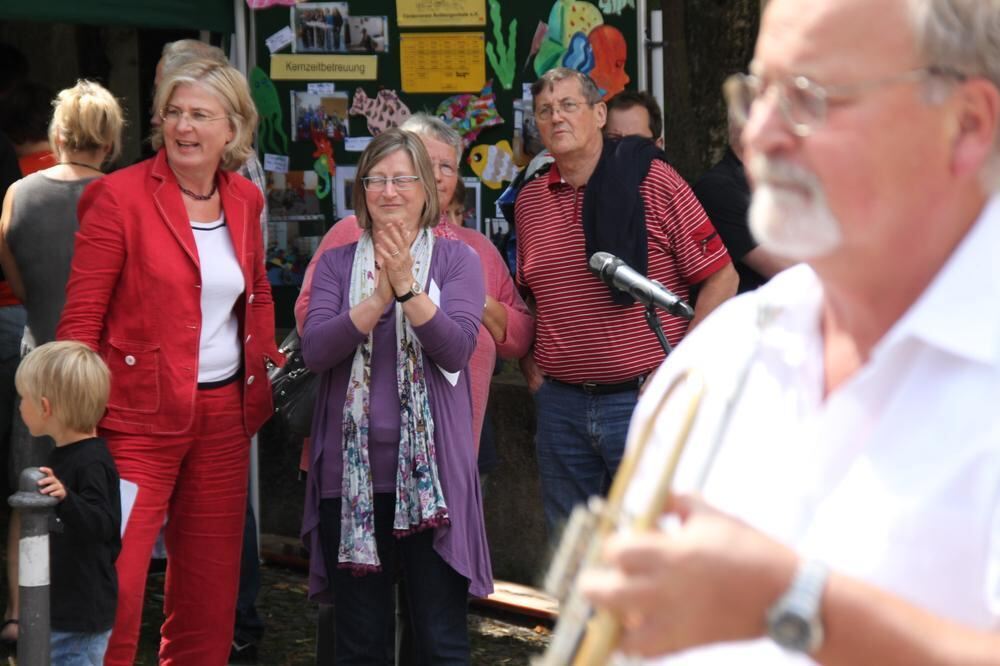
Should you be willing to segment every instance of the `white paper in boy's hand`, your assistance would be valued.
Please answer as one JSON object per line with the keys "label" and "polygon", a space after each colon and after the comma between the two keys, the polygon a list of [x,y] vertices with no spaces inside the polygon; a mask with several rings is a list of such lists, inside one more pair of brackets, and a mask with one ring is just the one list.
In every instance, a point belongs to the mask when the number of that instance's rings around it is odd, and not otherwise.
{"label": "white paper in boy's hand", "polygon": [[[427,291],[429,299],[437,306],[440,307],[440,302],[441,292],[440,288],[434,280],[431,280]],[[456,386],[460,376],[460,372],[449,372],[437,365],[439,371],[452,386]]]}
{"label": "white paper in boy's hand", "polygon": [[124,535],[128,520],[136,500],[137,496],[138,488],[137,484],[120,478],[121,517],[121,537]]}

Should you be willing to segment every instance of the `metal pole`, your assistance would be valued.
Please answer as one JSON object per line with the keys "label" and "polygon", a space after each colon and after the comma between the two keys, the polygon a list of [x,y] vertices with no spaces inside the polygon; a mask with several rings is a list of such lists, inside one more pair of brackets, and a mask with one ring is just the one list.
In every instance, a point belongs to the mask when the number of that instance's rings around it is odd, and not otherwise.
{"label": "metal pole", "polygon": [[[241,51],[243,55],[243,75],[249,77],[251,69],[257,66],[257,22],[255,14],[247,11],[247,5],[246,0],[236,0],[237,11],[236,18],[242,28],[243,36]],[[253,508],[253,516],[257,533],[257,559],[260,560],[260,448],[256,433],[250,440],[250,495],[247,500]],[[267,225],[260,231],[264,239],[264,249],[267,250]],[[259,137],[255,132],[254,137],[254,147],[256,150]],[[261,192],[266,199],[268,193]]]}
{"label": "metal pole", "polygon": [[251,439],[249,474],[249,483],[247,500],[253,509],[253,514],[255,526],[258,562],[260,558],[261,540],[261,535],[260,528],[261,522],[260,505],[259,462],[258,436],[256,433]]}
{"label": "metal pole", "polygon": [[665,110],[664,85],[664,57],[663,34],[663,21],[662,10],[654,10],[650,16],[651,41],[652,43],[649,54],[650,60],[651,90],[653,95],[657,100],[661,108]]}
{"label": "metal pole", "polygon": [[247,42],[246,19],[246,0],[234,0],[234,23],[235,37],[234,52],[235,60],[231,60],[231,64],[247,77],[248,72],[247,61]]}
{"label": "metal pole", "polygon": [[256,46],[257,44],[255,12],[251,11],[248,14],[249,28],[247,48],[247,55],[246,64],[248,72],[257,66],[257,59]]}
{"label": "metal pole", "polygon": [[19,545],[19,593],[20,605],[18,645],[18,663],[22,666],[47,666],[50,662],[50,573],[49,550],[49,519],[58,500],[39,491],[37,483],[45,476],[37,467],[28,467],[21,472],[19,480],[19,490],[8,499],[9,506],[19,511],[21,519],[21,531]]}
{"label": "metal pole", "polygon": [[637,46],[637,90],[644,91],[650,89],[647,71],[647,61],[648,55],[646,45],[648,37],[647,32],[647,5],[646,0],[637,0],[636,4]]}

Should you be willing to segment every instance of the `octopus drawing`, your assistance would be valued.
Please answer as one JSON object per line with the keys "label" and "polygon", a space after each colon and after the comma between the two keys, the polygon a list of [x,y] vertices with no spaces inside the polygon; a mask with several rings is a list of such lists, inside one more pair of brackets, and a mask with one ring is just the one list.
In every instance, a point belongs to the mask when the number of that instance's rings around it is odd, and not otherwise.
{"label": "octopus drawing", "polygon": [[[258,67],[252,70],[250,74],[250,81],[251,95],[257,108],[260,119],[258,130],[258,135],[266,153],[285,155],[289,152],[287,136],[282,128],[283,120],[282,109],[275,86],[263,70]],[[280,146],[277,140],[279,135],[281,140]]]}

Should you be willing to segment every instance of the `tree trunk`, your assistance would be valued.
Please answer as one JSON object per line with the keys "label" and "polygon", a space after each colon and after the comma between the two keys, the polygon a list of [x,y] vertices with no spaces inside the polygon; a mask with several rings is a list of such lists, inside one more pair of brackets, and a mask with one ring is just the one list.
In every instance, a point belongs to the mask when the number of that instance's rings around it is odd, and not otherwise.
{"label": "tree trunk", "polygon": [[723,82],[730,74],[745,71],[752,57],[754,44],[759,26],[761,0],[663,0],[664,70],[664,122],[666,151],[672,163],[685,178],[692,182],[721,157],[727,143],[726,112],[722,89]]}

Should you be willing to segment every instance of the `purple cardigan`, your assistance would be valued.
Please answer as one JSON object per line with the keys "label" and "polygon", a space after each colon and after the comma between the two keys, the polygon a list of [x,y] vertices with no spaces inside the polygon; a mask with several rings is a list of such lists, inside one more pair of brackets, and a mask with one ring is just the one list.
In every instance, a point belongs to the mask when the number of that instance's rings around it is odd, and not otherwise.
{"label": "purple cardigan", "polygon": [[[435,238],[426,292],[431,293],[433,283],[440,291],[439,309],[429,321],[413,329],[422,346],[430,404],[435,426],[435,442],[442,487],[450,513],[451,525],[434,529],[434,548],[451,567],[469,580],[471,595],[482,597],[493,592],[492,574],[484,525],[471,415],[468,363],[476,343],[486,292],[478,257],[464,242]],[[309,309],[303,329],[302,348],[307,367],[321,375],[317,407],[312,430],[313,436],[301,537],[310,552],[310,597],[318,601],[330,601],[331,593],[319,538],[319,506],[325,455],[342,459],[342,419],[348,380],[355,350],[366,339],[349,318],[349,283],[356,243],[326,251],[316,266]],[[437,368],[460,373],[457,383],[453,386]]]}

